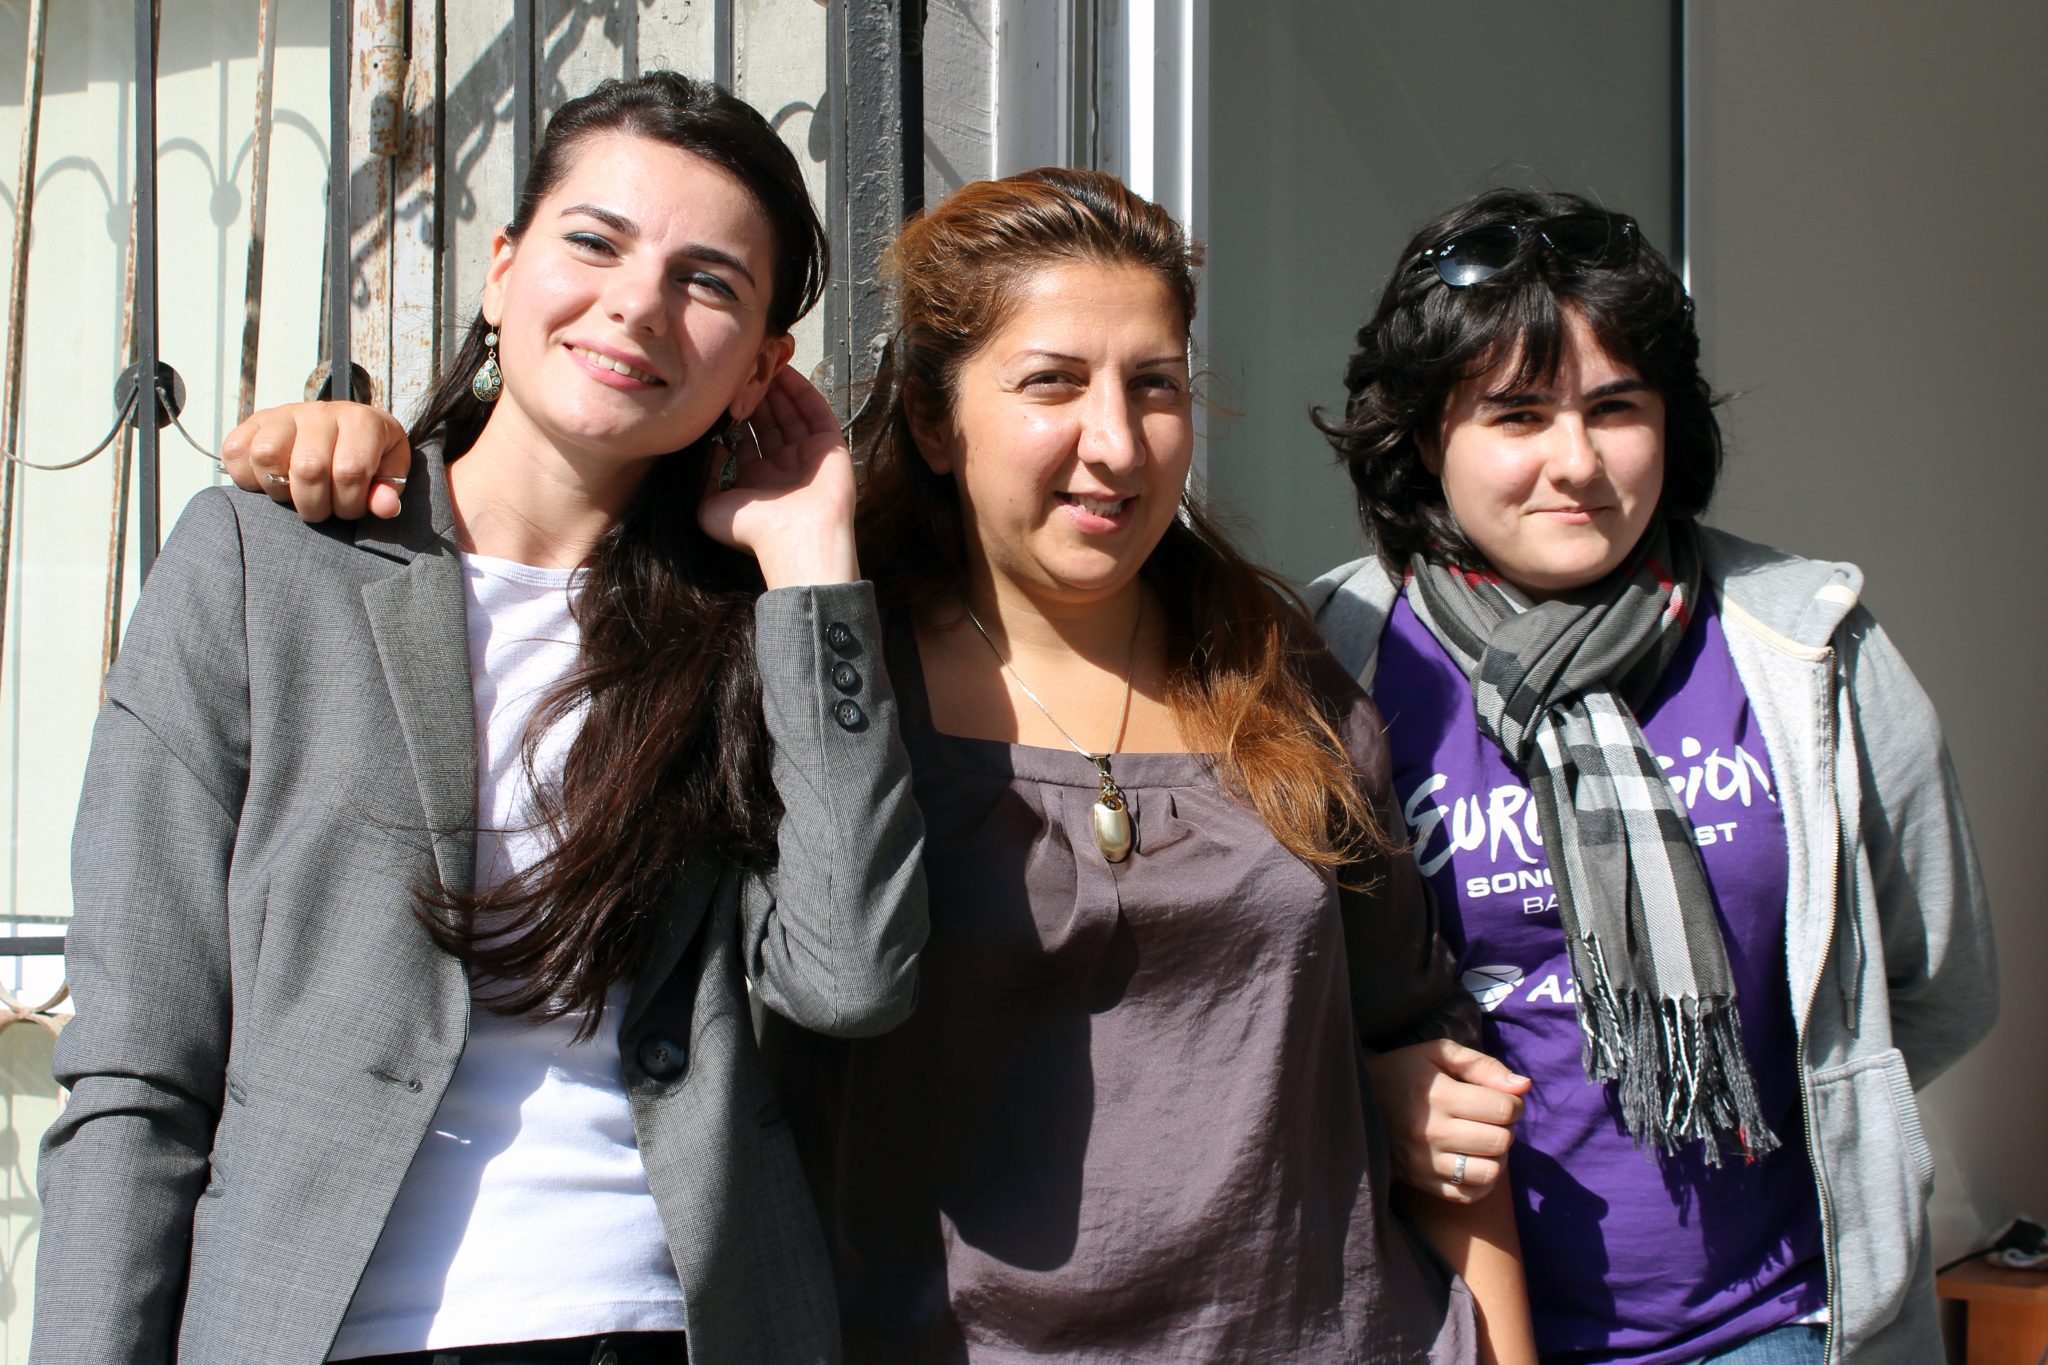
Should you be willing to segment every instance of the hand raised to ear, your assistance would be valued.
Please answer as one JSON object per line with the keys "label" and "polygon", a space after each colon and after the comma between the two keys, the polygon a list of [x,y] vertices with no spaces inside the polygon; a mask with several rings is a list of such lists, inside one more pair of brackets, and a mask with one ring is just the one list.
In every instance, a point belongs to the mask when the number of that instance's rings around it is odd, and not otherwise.
{"label": "hand raised to ear", "polygon": [[715,464],[709,474],[713,485],[699,508],[700,526],[717,541],[754,554],[769,588],[856,581],[861,577],[852,533],[856,490],[851,453],[831,405],[809,381],[785,364],[771,381],[762,402],[749,419],[735,423],[729,442],[734,448],[731,487],[720,488],[722,470]]}
{"label": "hand raised to ear", "polygon": [[345,402],[305,402],[260,410],[231,431],[221,445],[222,469],[236,485],[293,506],[308,524],[336,517],[351,521],[368,515],[386,519],[397,516],[412,457],[406,431],[393,417],[367,405]]}

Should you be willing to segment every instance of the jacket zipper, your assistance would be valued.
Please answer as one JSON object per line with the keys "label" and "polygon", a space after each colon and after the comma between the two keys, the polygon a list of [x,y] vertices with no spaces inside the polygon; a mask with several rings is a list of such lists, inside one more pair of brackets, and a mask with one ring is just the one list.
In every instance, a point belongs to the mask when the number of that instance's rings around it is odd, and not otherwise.
{"label": "jacket zipper", "polygon": [[1813,986],[1802,1013],[1797,1034],[1800,1103],[1810,1165],[1814,1175],[1822,1233],[1828,1319],[1825,1325],[1823,1361],[1834,1363],[1839,1302],[1836,1253],[1829,1192],[1822,1164],[1811,1099],[1811,1076],[1805,1048],[1814,1008],[1822,992],[1822,981],[1833,952],[1841,908],[1841,805],[1837,782],[1836,748],[1838,727],[1835,651],[1830,645],[1824,652],[1823,682],[1827,698],[1820,712],[1826,724],[1821,739],[1825,762],[1825,788],[1832,814],[1833,837],[1828,841],[1830,905],[1827,932]]}

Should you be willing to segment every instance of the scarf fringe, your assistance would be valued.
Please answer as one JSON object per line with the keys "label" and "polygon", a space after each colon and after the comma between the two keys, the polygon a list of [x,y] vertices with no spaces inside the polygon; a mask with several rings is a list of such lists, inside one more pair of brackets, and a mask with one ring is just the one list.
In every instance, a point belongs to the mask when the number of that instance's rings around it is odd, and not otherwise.
{"label": "scarf fringe", "polygon": [[1741,1040],[1739,1012],[1732,996],[1656,1000],[1635,989],[1616,993],[1596,940],[1583,936],[1573,957],[1578,990],[1583,1065],[1591,1080],[1615,1083],[1625,1125],[1636,1145],[1670,1157],[1683,1143],[1698,1140],[1707,1165],[1720,1166],[1724,1141],[1747,1162],[1759,1159],[1783,1146],[1764,1119]]}

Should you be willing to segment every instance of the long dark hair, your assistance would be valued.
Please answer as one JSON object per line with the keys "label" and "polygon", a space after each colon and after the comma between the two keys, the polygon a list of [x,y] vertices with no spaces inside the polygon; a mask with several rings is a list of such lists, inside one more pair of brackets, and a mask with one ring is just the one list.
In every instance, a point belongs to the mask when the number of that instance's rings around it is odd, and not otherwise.
{"label": "long dark hair", "polygon": [[[960,369],[1008,320],[1018,290],[1041,270],[1073,261],[1144,269],[1166,284],[1187,327],[1195,316],[1197,252],[1172,216],[1102,172],[1046,167],[995,181],[970,183],[905,228],[884,264],[895,293],[899,324],[870,423],[855,435],[867,467],[857,520],[862,555],[886,604],[901,609],[947,608],[956,602],[967,572],[967,548],[954,478],[934,472],[918,453],[911,417],[938,422],[953,413]],[[1181,511],[1141,570],[1167,611],[1168,701],[1190,740],[1215,753],[1219,777],[1291,852],[1328,874],[1387,846],[1309,670],[1324,647],[1282,584],[1237,553],[1192,497],[1184,497]]]}
{"label": "long dark hair", "polygon": [[1359,515],[1384,564],[1398,574],[1414,553],[1479,569],[1487,566],[1451,518],[1439,478],[1428,469],[1423,444],[1434,441],[1447,401],[1462,381],[1484,374],[1519,350],[1518,384],[1549,383],[1564,356],[1567,310],[1581,313],[1606,352],[1638,371],[1665,403],[1665,469],[1659,515],[1696,518],[1709,506],[1724,454],[1714,395],[1699,369],[1700,346],[1692,304],[1677,273],[1649,244],[1641,243],[1611,261],[1581,262],[1533,248],[1492,280],[1457,290],[1444,285],[1423,253],[1457,232],[1501,223],[1524,228],[1559,215],[1603,213],[1601,207],[1576,194],[1498,188],[1466,200],[1421,227],[1406,247],[1371,319],[1360,330],[1344,376],[1348,400],[1341,419],[1318,411],[1314,418],[1347,468],[1354,485]]}
{"label": "long dark hair", "polygon": [[[495,1012],[551,1018],[582,1010],[581,1037],[595,1033],[608,987],[628,977],[687,850],[697,847],[739,861],[772,861],[781,808],[768,777],[768,748],[754,648],[753,608],[763,584],[753,558],[710,539],[697,524],[710,457],[723,454],[710,434],[656,461],[619,521],[591,551],[572,603],[582,640],[579,663],[538,705],[526,742],[526,770],[535,774],[537,740],[556,722],[577,726],[557,786],[535,781],[538,823],[552,835],[552,849],[528,868],[479,895],[440,889],[423,896],[420,913],[435,941],[505,988],[487,997]],[[766,330],[779,337],[817,302],[827,272],[826,241],[795,159],[756,110],[718,87],[666,71],[610,82],[563,106],[547,124],[506,234],[517,242],[590,135],[622,131],[679,148],[720,166],[749,190],[771,225],[775,243]],[[484,361],[487,326],[480,314],[413,425],[412,440],[456,459],[476,443],[490,412],[470,391],[470,378]]]}

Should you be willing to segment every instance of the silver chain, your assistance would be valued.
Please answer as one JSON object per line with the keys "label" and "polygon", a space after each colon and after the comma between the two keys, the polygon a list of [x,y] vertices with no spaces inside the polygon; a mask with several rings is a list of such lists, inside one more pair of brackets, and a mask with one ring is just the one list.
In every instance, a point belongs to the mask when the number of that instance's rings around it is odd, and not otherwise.
{"label": "silver chain", "polygon": [[997,658],[1001,667],[1077,753],[1101,767],[1106,778],[1105,760],[1120,750],[1126,729],[1133,691],[1136,646],[1142,614],[1142,591],[1134,618],[1127,659],[1125,692],[1113,747],[1108,752],[1098,753],[1085,748],[1061,724],[1043,701],[1016,672],[963,597],[963,607],[970,622]]}

